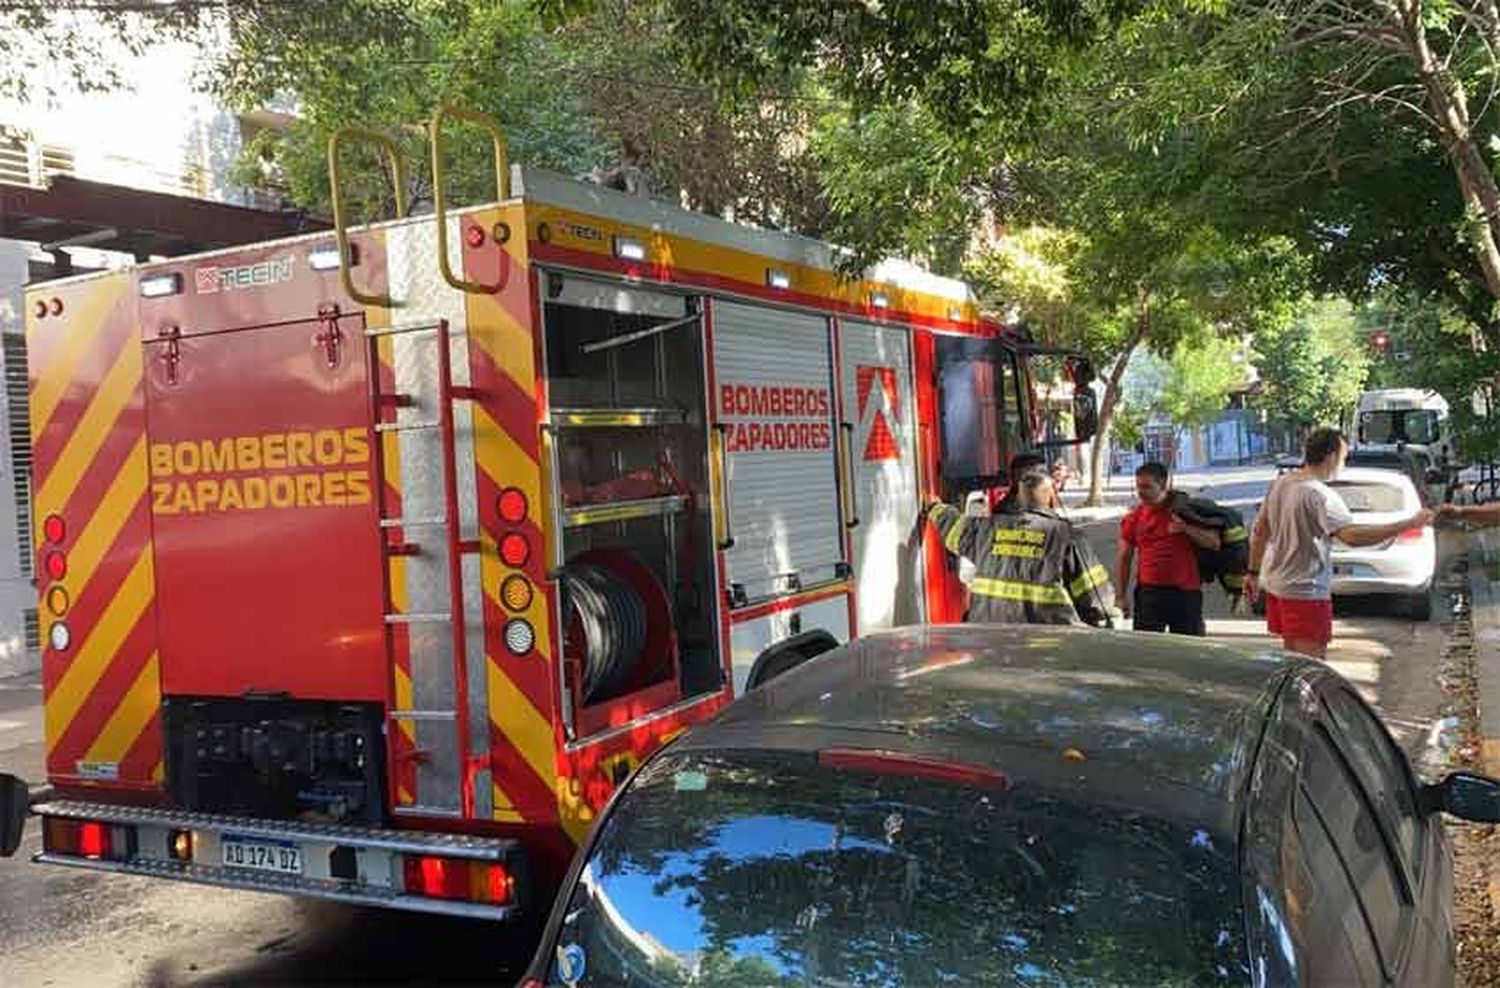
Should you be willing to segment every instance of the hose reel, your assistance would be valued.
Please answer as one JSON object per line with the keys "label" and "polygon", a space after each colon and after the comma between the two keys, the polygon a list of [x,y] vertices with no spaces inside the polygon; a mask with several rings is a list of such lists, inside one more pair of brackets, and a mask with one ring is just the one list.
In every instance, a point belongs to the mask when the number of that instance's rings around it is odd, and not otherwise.
{"label": "hose reel", "polygon": [[578,670],[580,696],[585,704],[599,703],[674,675],[676,641],[668,598],[654,574],[633,554],[618,550],[596,550],[575,556],[558,574],[567,622],[566,646]]}

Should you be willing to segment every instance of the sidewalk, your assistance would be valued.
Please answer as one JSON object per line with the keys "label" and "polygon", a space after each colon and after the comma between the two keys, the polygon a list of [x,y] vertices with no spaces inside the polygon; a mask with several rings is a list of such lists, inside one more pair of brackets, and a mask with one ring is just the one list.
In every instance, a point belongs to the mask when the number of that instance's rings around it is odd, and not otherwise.
{"label": "sidewalk", "polygon": [[[1063,496],[1066,514],[1077,524],[1091,524],[1117,520],[1136,504],[1133,474],[1116,474],[1107,478],[1102,494],[1103,504],[1098,507],[1085,507],[1084,502],[1088,496],[1087,481],[1074,479]],[[1171,478],[1173,488],[1196,494],[1207,488],[1267,482],[1275,476],[1275,467],[1271,464],[1210,467],[1178,473]]]}

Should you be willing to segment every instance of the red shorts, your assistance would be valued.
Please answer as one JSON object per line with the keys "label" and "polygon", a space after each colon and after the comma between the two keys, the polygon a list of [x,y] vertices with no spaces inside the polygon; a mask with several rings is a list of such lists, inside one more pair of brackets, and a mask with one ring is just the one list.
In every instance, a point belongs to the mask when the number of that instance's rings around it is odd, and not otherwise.
{"label": "red shorts", "polygon": [[1266,614],[1269,631],[1283,638],[1310,641],[1326,644],[1331,640],[1333,615],[1331,600],[1280,597],[1266,592]]}

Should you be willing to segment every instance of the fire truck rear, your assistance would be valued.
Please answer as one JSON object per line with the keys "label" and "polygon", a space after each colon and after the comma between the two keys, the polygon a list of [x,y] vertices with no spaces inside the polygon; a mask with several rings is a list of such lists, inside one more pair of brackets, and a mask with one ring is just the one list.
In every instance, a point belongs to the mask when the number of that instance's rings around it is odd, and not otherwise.
{"label": "fire truck rear", "polygon": [[[432,123],[433,176],[442,190],[445,117],[484,126],[496,140],[497,202],[479,207],[406,217],[394,145],[368,131],[341,131],[330,148],[336,201],[341,143],[373,141],[395,164],[398,218],[371,226],[315,235],[34,286],[27,295],[36,546],[42,613],[48,796],[39,803],[43,862],[394,907],[500,918],[545,906],[577,843],[611,792],[645,756],[765,677],[837,642],[896,623],[958,618],[962,591],[936,540],[916,538],[922,501],[998,483],[1006,456],[1037,441],[1050,414],[1031,385],[1036,360],[977,312],[965,286],[897,263],[848,280],[829,247],[506,164],[499,128],[481,115],[443,109]],[[0,849],[14,853],[30,799],[8,776],[0,788]],[[1080,386],[1069,400],[1086,433],[1089,393]]]}

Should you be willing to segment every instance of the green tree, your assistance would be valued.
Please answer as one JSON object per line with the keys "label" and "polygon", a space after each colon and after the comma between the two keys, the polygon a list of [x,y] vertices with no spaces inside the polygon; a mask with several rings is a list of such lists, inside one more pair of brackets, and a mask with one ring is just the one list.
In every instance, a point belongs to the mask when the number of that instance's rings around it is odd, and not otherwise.
{"label": "green tree", "polygon": [[1255,403],[1266,412],[1269,421],[1289,435],[1309,425],[1340,423],[1346,418],[1364,387],[1370,363],[1364,333],[1359,329],[1353,309],[1346,300],[1330,298],[1309,302],[1296,319],[1278,331],[1263,333],[1255,340],[1254,361],[1264,385]]}
{"label": "green tree", "polygon": [[[273,174],[289,197],[311,208],[327,208],[324,144],[331,129],[354,122],[396,133],[416,167],[411,199],[431,196],[423,134],[411,128],[445,100],[485,111],[501,120],[516,160],[664,196],[716,215],[816,235],[825,231],[829,207],[810,146],[820,121],[833,106],[804,71],[790,70],[777,80],[779,90],[756,100],[723,101],[682,65],[671,43],[671,25],[661,4],[602,0],[557,26],[544,23],[534,5],[520,0],[418,0],[401,6],[399,29],[389,30],[377,14],[386,8],[382,0],[339,0],[354,23],[339,22],[338,40],[289,19],[276,21],[261,35],[235,35],[231,55],[210,83],[236,105],[247,107],[294,96],[302,118],[288,135],[265,135],[243,164],[241,175],[256,183]],[[470,200],[494,198],[482,136],[456,130],[449,165],[456,192]],[[363,198],[381,206],[378,162],[360,160]],[[368,30],[359,24],[365,9],[372,13]]]}
{"label": "green tree", "polygon": [[[1293,311],[1291,300],[1304,290],[1305,263],[1285,241],[1237,243],[1211,227],[1185,225],[1169,209],[1131,199],[1128,160],[1096,154],[1091,160],[1073,159],[1055,172],[1066,185],[1050,187],[1046,207],[1075,221],[1067,234],[1048,229],[1021,230],[978,257],[969,272],[993,307],[1015,306],[1049,343],[1079,348],[1090,354],[1102,371],[1105,388],[1100,404],[1099,430],[1092,449],[1090,503],[1101,502],[1106,449],[1125,394],[1126,370],[1142,348],[1171,357],[1183,339],[1245,338],[1284,322]],[[1201,394],[1191,367],[1185,367],[1182,412],[1198,410],[1186,396]],[[1222,408],[1225,392],[1221,390],[1216,409]]]}
{"label": "green tree", "polygon": [[1195,429],[1212,423],[1226,407],[1229,394],[1246,383],[1246,368],[1241,347],[1238,343],[1212,334],[1199,332],[1177,342],[1168,359],[1165,386],[1160,395],[1159,406],[1175,426],[1185,429]]}
{"label": "green tree", "polygon": [[[414,0],[394,10],[383,0],[342,0],[326,5],[328,17],[322,22],[303,24],[290,12],[260,20],[263,33],[234,32],[232,53],[209,83],[234,105],[248,108],[291,97],[299,108],[298,122],[286,134],[264,133],[242,163],[241,177],[254,181],[268,174],[294,202],[321,211],[328,207],[325,142],[336,127],[353,124],[385,130],[397,139],[413,169],[408,198],[418,203],[432,196],[427,140],[419,127],[442,102],[453,102],[493,114],[503,125],[513,159],[570,172],[589,170],[607,159],[606,151],[590,127],[579,94],[557,81],[567,77],[570,53],[544,29],[534,10],[518,0],[488,5],[451,0]],[[486,138],[471,128],[454,128],[449,138],[452,193],[458,201],[487,201],[496,196]],[[356,156],[351,163],[355,196],[372,213],[390,210],[378,161]]]}
{"label": "green tree", "polygon": [[166,40],[179,40],[197,35],[216,15],[202,4],[119,3],[114,11],[101,4],[26,2],[0,5],[0,97],[29,98],[52,95],[68,89],[86,92],[119,88],[125,81],[119,56],[139,55],[151,44]]}
{"label": "green tree", "polygon": [[[1117,18],[1141,5],[1133,0],[1101,0],[1087,4],[1058,4],[1033,0],[968,0],[962,3],[807,3],[800,0],[658,0],[679,57],[729,102],[761,105],[768,93],[784,92],[789,77],[814,67],[824,95],[836,101],[810,137],[825,176],[821,189],[833,209],[826,235],[853,250],[856,264],[897,253],[920,257],[939,269],[954,269],[973,219],[1003,211],[1010,146],[1023,144],[1041,121],[1046,94],[1067,71],[1071,58],[1104,38]],[[562,21],[599,10],[602,0],[543,0],[542,7]]]}
{"label": "green tree", "polygon": [[1095,61],[1094,112],[1102,123],[1160,158],[1164,165],[1143,177],[1156,194],[1194,208],[1221,226],[1289,236],[1314,259],[1323,291],[1364,299],[1380,286],[1399,286],[1413,300],[1440,299],[1475,322],[1493,346],[1500,342],[1495,310],[1500,270],[1500,198],[1492,171],[1496,131],[1497,7],[1488,0],[1403,0],[1358,4],[1329,0],[1294,0],[1273,4],[1238,1],[1197,5],[1176,18],[1138,19]]}

